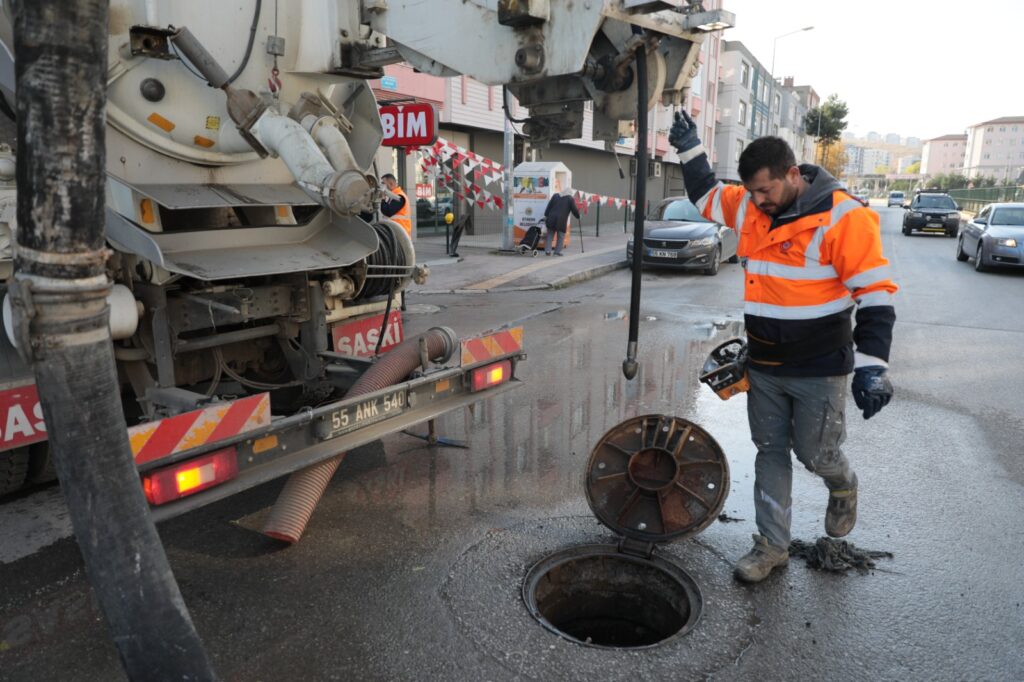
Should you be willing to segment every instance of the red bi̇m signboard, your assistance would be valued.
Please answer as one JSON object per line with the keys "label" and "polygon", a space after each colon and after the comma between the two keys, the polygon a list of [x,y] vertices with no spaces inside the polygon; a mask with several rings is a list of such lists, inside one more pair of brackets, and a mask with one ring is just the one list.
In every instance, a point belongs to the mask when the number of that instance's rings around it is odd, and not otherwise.
{"label": "red bi\u0307m signboard", "polygon": [[383,136],[382,145],[396,147],[414,147],[431,145],[437,138],[437,116],[433,105],[425,103],[407,103],[409,104],[386,105],[380,107],[380,114],[383,130]]}

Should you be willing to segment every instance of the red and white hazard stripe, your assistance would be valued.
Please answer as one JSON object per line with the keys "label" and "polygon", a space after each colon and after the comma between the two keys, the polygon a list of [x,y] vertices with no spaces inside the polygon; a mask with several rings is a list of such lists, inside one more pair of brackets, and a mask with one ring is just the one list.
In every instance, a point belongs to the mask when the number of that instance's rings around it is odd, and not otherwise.
{"label": "red and white hazard stripe", "polygon": [[523,350],[523,327],[516,327],[511,329],[503,330],[476,338],[461,340],[461,365],[466,366],[482,363],[498,357],[511,354]]}
{"label": "red and white hazard stripe", "polygon": [[251,431],[270,424],[271,418],[269,393],[263,393],[227,403],[220,404],[129,428],[128,432],[133,454],[138,465],[170,455]]}

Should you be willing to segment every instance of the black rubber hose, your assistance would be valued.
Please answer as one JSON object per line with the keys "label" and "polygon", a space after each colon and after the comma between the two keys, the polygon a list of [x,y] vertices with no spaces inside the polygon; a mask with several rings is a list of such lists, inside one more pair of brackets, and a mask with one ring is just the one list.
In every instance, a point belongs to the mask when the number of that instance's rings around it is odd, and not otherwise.
{"label": "black rubber hose", "polygon": [[636,80],[638,97],[636,151],[637,171],[636,175],[633,256],[628,340],[626,357],[622,365],[624,376],[631,381],[638,372],[637,351],[639,320],[639,311],[641,296],[641,273],[645,210],[646,206],[646,185],[648,161],[647,139],[648,131],[646,48],[642,46],[636,51]]}
{"label": "black rubber hose", "polygon": [[235,72],[226,81],[225,85],[230,85],[239,77],[247,65],[251,55],[255,40],[261,9],[262,0],[256,0],[253,20],[251,26],[246,49],[242,60]]}
{"label": "black rubber hose", "polygon": [[[388,268],[392,266],[403,267],[407,265],[404,252],[391,228],[386,224],[373,222],[372,226],[377,234],[379,242],[379,248],[367,257],[366,261],[372,273],[375,267]],[[358,299],[368,299],[388,294],[396,290],[401,279],[401,274],[397,274],[393,277],[368,278],[359,294]]]}
{"label": "black rubber hose", "polygon": [[[14,3],[14,46],[17,89],[17,260],[12,285],[16,290],[16,326],[34,372],[57,474],[91,587],[98,600],[128,680],[211,680],[216,678],[174,578],[142,490],[128,438],[108,324],[106,249],[104,236],[106,67],[108,50],[108,0],[35,0]],[[31,290],[31,307],[23,288]]]}

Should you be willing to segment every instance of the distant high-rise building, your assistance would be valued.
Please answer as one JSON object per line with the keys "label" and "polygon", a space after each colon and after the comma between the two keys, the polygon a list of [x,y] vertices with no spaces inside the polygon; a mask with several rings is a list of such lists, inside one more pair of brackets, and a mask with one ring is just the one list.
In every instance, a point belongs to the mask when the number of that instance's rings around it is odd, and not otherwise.
{"label": "distant high-rise building", "polygon": [[982,175],[993,176],[1000,182],[1013,182],[1024,170],[1024,116],[1011,116],[996,119],[977,124],[967,129],[966,149],[963,164],[963,173],[971,178]]}
{"label": "distant high-rise building", "polygon": [[904,145],[908,147],[922,147],[922,139],[915,137],[907,137],[905,141]]}
{"label": "distant high-rise building", "polygon": [[871,142],[880,142],[882,138],[880,134],[874,131],[867,132],[866,141]]}
{"label": "distant high-rise building", "polygon": [[863,154],[863,160],[861,165],[863,174],[874,174],[878,172],[887,172],[891,165],[891,152],[881,149],[865,148]]}
{"label": "distant high-rise building", "polygon": [[885,135],[885,144],[899,145],[901,139],[899,134],[893,133],[889,133]]}
{"label": "distant high-rise building", "polygon": [[964,164],[966,144],[968,136],[964,134],[952,134],[941,136],[924,141],[921,159],[921,174],[927,176],[962,172]]}

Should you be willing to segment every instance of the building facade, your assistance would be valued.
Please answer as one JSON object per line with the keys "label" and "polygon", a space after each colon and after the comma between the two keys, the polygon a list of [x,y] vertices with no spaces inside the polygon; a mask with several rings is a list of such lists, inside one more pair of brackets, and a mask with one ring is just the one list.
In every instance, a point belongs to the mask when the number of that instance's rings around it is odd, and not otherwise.
{"label": "building facade", "polygon": [[965,154],[962,168],[964,175],[970,178],[981,176],[994,176],[999,182],[1013,182],[1024,170],[1024,117],[1003,117],[972,126],[967,129]]}
{"label": "building facade", "polygon": [[949,134],[925,140],[922,149],[920,174],[924,176],[935,176],[940,174],[961,173],[963,169],[965,157],[967,138],[967,134]]}

